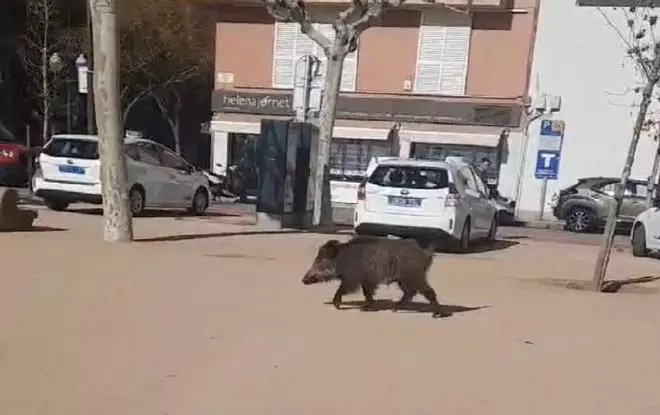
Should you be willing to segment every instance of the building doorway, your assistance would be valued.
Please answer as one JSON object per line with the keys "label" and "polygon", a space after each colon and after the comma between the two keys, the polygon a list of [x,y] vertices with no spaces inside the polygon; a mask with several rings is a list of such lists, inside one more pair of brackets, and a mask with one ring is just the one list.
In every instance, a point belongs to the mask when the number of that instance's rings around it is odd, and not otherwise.
{"label": "building doorway", "polygon": [[259,175],[259,157],[258,150],[260,134],[229,133],[228,136],[229,155],[228,160],[228,165],[237,165],[245,176],[246,180],[246,191],[251,200],[256,197],[258,191]]}

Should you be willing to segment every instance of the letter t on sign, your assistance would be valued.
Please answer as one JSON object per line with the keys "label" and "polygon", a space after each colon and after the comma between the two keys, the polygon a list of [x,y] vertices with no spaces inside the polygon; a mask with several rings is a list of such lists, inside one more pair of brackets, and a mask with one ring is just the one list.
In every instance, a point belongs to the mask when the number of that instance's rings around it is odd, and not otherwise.
{"label": "letter t on sign", "polygon": [[555,158],[555,154],[549,153],[542,153],[541,156],[543,158],[544,162],[544,168],[550,168],[552,160]]}

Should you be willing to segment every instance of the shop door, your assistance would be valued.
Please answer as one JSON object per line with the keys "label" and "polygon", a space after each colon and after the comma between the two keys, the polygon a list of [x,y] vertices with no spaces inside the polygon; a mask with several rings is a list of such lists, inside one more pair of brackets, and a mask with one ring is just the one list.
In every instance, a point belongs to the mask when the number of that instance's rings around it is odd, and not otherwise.
{"label": "shop door", "polygon": [[247,194],[255,197],[258,191],[259,175],[259,159],[258,148],[260,135],[258,134],[229,133],[229,165],[235,165],[239,166],[246,177],[247,185]]}

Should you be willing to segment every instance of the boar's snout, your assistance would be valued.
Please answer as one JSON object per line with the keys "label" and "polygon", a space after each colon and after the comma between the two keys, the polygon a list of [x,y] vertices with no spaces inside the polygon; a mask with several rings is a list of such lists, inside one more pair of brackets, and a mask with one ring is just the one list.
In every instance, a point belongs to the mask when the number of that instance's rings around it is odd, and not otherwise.
{"label": "boar's snout", "polygon": [[339,247],[342,244],[337,240],[330,240],[323,244],[319,249],[317,255],[311,268],[305,275],[302,280],[303,284],[307,285],[324,282],[337,278],[335,270],[335,265]]}
{"label": "boar's snout", "polygon": [[305,275],[302,280],[303,284],[308,285],[330,281],[336,277],[334,270],[330,268],[318,267],[312,267]]}

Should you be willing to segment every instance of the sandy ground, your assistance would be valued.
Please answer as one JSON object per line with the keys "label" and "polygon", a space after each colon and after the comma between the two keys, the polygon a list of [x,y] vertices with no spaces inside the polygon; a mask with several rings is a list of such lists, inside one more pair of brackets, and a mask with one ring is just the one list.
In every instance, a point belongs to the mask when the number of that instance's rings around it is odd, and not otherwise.
{"label": "sandy ground", "polygon": [[[521,240],[500,243],[497,250],[466,255],[438,254],[429,279],[445,302],[456,306],[454,317],[433,320],[421,304],[410,312],[390,313],[387,301],[400,296],[394,287],[378,291],[384,311],[336,310],[328,304],[336,285],[303,286],[300,281],[319,244],[333,236],[306,234],[254,234],[255,228],[190,219],[142,218],[135,220],[137,238],[143,241],[117,247],[100,242],[100,216],[41,211],[39,225],[66,229],[28,233],[0,234],[0,415],[69,415],[382,414],[556,415],[561,414],[640,415],[660,413],[660,284],[656,283],[625,293],[607,295],[567,290],[551,281],[590,278],[596,247]],[[632,258],[628,252],[614,253],[610,274],[616,278],[659,273],[660,261]],[[359,306],[360,295],[345,298]]]}

